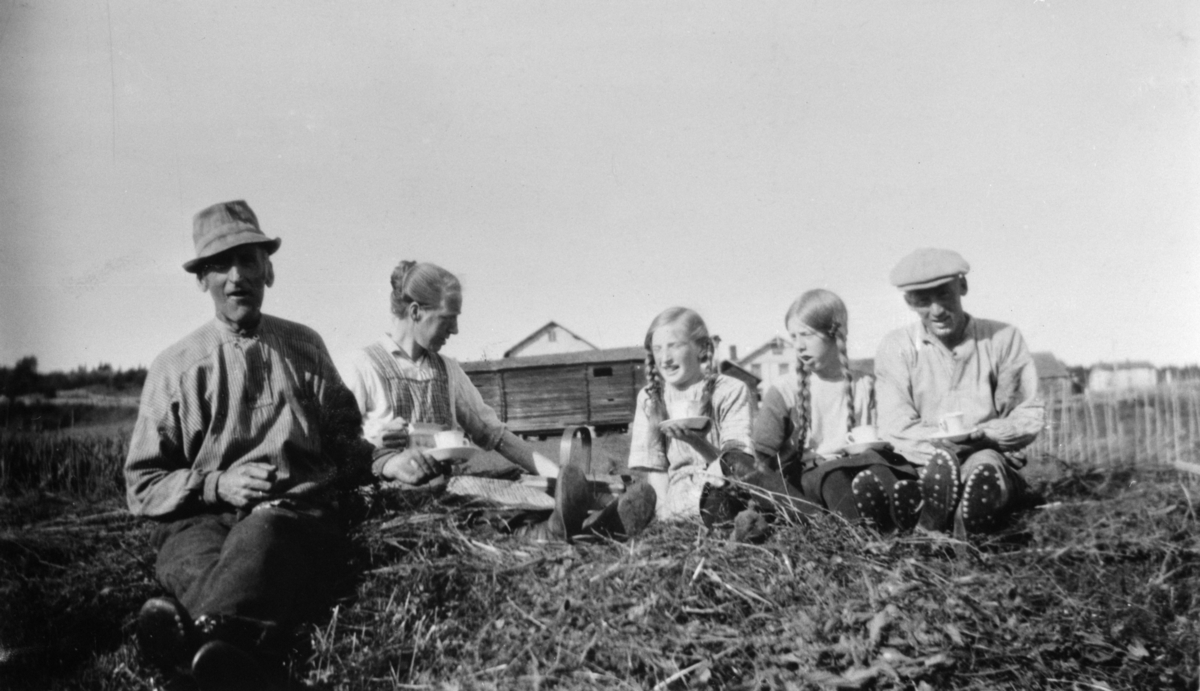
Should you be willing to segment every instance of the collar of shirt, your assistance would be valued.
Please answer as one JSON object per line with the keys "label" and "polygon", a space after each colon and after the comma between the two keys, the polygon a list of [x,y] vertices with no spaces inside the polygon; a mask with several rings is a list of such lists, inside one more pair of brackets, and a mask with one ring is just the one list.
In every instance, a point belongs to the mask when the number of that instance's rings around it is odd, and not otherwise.
{"label": "collar of shirt", "polygon": [[964,355],[972,349],[976,336],[975,321],[970,314],[963,313],[966,320],[963,330],[963,336],[959,343],[952,348],[948,348],[941,340],[927,331],[923,322],[917,322],[917,328],[923,343],[931,345],[953,356]]}
{"label": "collar of shirt", "polygon": [[428,358],[428,353],[423,353],[422,357],[418,359],[413,358],[399,345],[394,341],[390,335],[386,333],[380,337],[379,342],[387,351],[394,355],[410,361],[415,364]]}
{"label": "collar of shirt", "polygon": [[260,315],[258,323],[252,329],[241,329],[234,325],[226,322],[219,318],[214,318],[213,322],[217,325],[218,330],[239,340],[258,340],[264,324],[267,319],[266,315]]}

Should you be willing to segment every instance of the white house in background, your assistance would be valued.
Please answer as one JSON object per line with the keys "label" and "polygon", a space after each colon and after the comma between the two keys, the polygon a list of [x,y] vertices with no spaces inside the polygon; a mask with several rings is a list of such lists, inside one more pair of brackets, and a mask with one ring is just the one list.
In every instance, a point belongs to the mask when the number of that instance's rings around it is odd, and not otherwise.
{"label": "white house in background", "polygon": [[[736,350],[731,348],[730,359],[736,360],[741,367],[760,379],[759,394],[763,394],[772,386],[782,381],[796,378],[796,361],[792,342],[787,337],[776,336],[740,360],[736,358]],[[850,365],[852,370],[874,375],[874,358],[851,358]]]}
{"label": "white house in background", "polygon": [[552,320],[519,342],[503,354],[504,358],[553,354],[591,350],[599,350],[596,346]]}
{"label": "white house in background", "polygon": [[795,377],[795,355],[790,341],[782,336],[776,336],[744,357],[735,360],[739,365],[760,380],[760,393],[764,393],[779,381]]}
{"label": "white house in background", "polygon": [[1114,391],[1155,387],[1158,382],[1158,373],[1156,368],[1148,362],[1142,361],[1127,361],[1118,363],[1101,363],[1091,366],[1088,375],[1087,390],[1093,392]]}

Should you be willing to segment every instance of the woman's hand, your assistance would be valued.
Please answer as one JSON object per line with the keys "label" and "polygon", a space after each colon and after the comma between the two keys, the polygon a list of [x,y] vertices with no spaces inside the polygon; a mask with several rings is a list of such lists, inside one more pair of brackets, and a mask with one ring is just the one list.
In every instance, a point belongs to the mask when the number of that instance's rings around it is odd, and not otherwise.
{"label": "woman's hand", "polygon": [[678,421],[666,421],[660,424],[659,427],[663,434],[669,438],[682,441],[694,447],[701,441],[707,442],[707,432],[711,427],[712,421],[708,420],[703,428],[696,430],[686,423]]}
{"label": "woman's hand", "polygon": [[385,464],[381,472],[382,477],[391,480],[397,480],[414,485],[423,484],[436,477],[448,473],[449,463],[436,460],[423,449],[413,448],[404,451],[390,458]]}

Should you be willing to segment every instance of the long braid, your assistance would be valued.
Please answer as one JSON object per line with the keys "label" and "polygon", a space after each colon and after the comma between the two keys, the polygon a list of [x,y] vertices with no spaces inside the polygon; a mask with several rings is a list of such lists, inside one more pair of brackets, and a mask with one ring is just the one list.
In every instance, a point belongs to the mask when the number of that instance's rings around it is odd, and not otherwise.
{"label": "long braid", "polygon": [[847,350],[846,327],[839,323],[834,325],[833,333],[844,378],[844,396],[848,406],[847,419],[847,433],[856,426],[854,394],[851,370]]}
{"label": "long braid", "polygon": [[663,393],[664,383],[658,370],[651,350],[647,347],[645,359],[646,384],[645,389],[647,396],[645,404],[645,410],[649,425],[649,437],[648,450],[651,456],[666,455],[666,445],[664,436],[657,424],[666,419],[665,403]]}
{"label": "long braid", "polygon": [[798,388],[794,412],[795,434],[795,447],[799,455],[798,458],[803,458],[804,448],[810,427],[811,419],[811,394],[809,382],[810,372],[797,353],[796,361],[797,381]]}
{"label": "long braid", "polygon": [[716,412],[714,406],[714,397],[718,374],[718,367],[716,361],[715,344],[709,339],[703,347],[701,358],[704,363],[705,370],[704,379],[705,384],[702,392],[701,405],[702,414],[716,422]]}

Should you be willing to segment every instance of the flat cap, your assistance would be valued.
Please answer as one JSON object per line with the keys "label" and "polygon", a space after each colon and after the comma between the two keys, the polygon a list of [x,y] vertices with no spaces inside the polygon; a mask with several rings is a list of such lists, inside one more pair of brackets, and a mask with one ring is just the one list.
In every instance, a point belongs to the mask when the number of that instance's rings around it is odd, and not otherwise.
{"label": "flat cap", "polygon": [[969,265],[963,257],[954,251],[934,248],[920,248],[903,258],[893,269],[890,274],[890,282],[902,291],[919,290],[943,284],[969,272]]}

